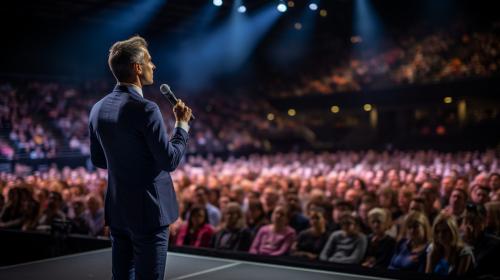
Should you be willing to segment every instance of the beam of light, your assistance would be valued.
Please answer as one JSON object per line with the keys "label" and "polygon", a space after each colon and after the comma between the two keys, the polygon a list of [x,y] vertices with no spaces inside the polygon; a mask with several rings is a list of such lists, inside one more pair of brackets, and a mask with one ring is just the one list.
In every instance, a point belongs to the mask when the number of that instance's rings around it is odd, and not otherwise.
{"label": "beam of light", "polygon": [[[114,42],[126,39],[136,34],[140,34],[155,15],[160,11],[166,0],[134,0],[129,4],[117,6],[106,5],[93,14],[88,14],[87,17],[92,20],[85,22],[74,28],[68,30],[67,34],[61,36],[61,39],[54,43],[53,51],[58,52],[58,59],[63,59],[70,64],[78,65],[78,75],[99,76],[109,72],[107,61],[108,50]],[[78,50],[78,55],[75,55],[75,50]]]}
{"label": "beam of light", "polygon": [[249,16],[242,14],[233,11],[232,16],[225,22],[211,32],[207,33],[194,44],[187,44],[182,48],[174,52],[170,53],[168,64],[172,66],[178,83],[177,87],[187,90],[197,90],[209,85],[213,78],[223,74],[232,73],[238,70],[249,57],[261,39],[281,15],[276,9],[275,5],[265,7]]}
{"label": "beam of light", "polygon": [[[216,16],[219,8],[211,3],[207,3],[206,5],[198,10],[190,17],[179,24],[176,29],[186,32],[179,32],[178,34],[174,34],[168,30],[161,34],[156,41],[151,43],[149,48],[153,56],[153,60],[157,66],[156,75],[160,77],[175,77],[178,73],[177,59],[175,57],[179,55],[181,49],[191,49],[194,44],[194,46],[203,44],[207,34],[211,30],[210,27]],[[174,81],[168,81],[176,87],[179,87]],[[188,38],[184,35],[188,33]]]}
{"label": "beam of light", "polygon": [[354,10],[353,22],[354,32],[354,36],[360,36],[362,40],[363,44],[356,45],[362,49],[369,46],[372,49],[376,49],[379,43],[383,36],[383,26],[378,16],[376,11],[372,5],[370,0],[356,0]]}
{"label": "beam of light", "polygon": [[142,29],[159,10],[160,6],[167,2],[164,0],[136,0],[133,4],[127,7],[115,9],[110,12],[103,10],[101,14],[102,18],[111,20],[109,24],[102,29],[103,32],[118,32],[117,36],[130,36]]}
{"label": "beam of light", "polygon": [[317,18],[317,13],[308,7],[304,7],[302,13],[297,21],[290,24],[290,28],[286,29],[283,33],[276,38],[268,52],[269,59],[277,65],[285,68],[284,70],[289,69],[290,64],[299,61],[306,52],[313,35]]}

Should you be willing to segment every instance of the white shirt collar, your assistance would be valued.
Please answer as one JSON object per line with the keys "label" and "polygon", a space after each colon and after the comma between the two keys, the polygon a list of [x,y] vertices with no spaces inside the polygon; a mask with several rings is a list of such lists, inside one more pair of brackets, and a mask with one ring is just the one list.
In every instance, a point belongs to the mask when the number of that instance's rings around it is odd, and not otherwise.
{"label": "white shirt collar", "polygon": [[142,88],[134,84],[130,83],[118,82],[118,85],[128,86],[126,87],[131,91],[138,93],[141,97],[144,97],[143,94]]}

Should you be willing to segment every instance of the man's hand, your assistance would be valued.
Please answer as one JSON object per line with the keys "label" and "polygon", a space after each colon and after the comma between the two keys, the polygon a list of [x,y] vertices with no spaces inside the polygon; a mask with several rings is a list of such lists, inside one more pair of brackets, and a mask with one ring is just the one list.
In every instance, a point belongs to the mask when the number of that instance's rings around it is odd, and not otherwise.
{"label": "man's hand", "polygon": [[181,122],[189,122],[189,121],[191,118],[192,114],[192,110],[187,106],[186,106],[182,100],[178,99],[177,103],[174,107],[173,109],[176,120],[176,121]]}

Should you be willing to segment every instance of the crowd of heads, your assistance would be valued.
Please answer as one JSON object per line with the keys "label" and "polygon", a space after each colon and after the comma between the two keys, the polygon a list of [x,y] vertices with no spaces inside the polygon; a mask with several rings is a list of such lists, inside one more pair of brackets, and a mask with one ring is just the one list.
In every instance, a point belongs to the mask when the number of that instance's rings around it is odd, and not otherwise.
{"label": "crowd of heads", "polygon": [[[495,273],[494,263],[500,244],[500,182],[498,153],[494,151],[445,153],[430,151],[406,152],[366,152],[296,153],[268,155],[252,155],[247,157],[222,159],[191,156],[172,174],[180,208],[180,218],[170,226],[171,245],[213,249],[244,253],[356,265],[379,269],[390,269],[452,275]],[[90,171],[80,168],[74,170],[51,168],[23,177],[13,174],[2,173],[0,179],[2,211],[0,227],[24,230],[49,230],[55,221],[68,221],[73,233],[106,236],[102,203],[106,189],[106,174],[104,170]]]}
{"label": "crowd of heads", "polygon": [[[23,82],[12,84],[6,83],[0,85],[0,158],[9,159],[18,159],[22,158],[39,159],[89,154],[88,117],[92,105],[105,95],[113,90],[114,84],[98,81],[80,83],[63,83]],[[210,100],[192,97],[185,101],[196,113],[198,120],[191,125],[191,139],[188,152],[207,153],[266,151],[271,149],[270,138],[285,139],[291,135],[302,135],[303,125],[298,125],[287,118],[281,117],[265,98],[253,98],[242,95],[229,99],[217,93],[210,93]],[[174,120],[170,106],[154,88],[149,87],[144,89],[145,97],[159,104],[169,131],[174,128]],[[267,118],[268,113],[275,113],[272,123]]]}
{"label": "crowd of heads", "polygon": [[284,82],[276,91],[276,82],[271,85],[270,92],[274,92],[278,96],[298,96],[312,94],[330,94],[371,89],[380,89],[404,85],[425,84],[490,77],[499,73],[500,63],[500,37],[498,33],[500,25],[497,21],[489,30],[471,31],[464,28],[450,28],[420,35],[411,32],[393,41],[386,39],[379,49],[370,48],[361,50],[363,42],[359,45],[355,44],[364,38],[352,37],[355,43],[352,47],[352,51],[346,54],[347,59],[339,59],[339,52],[345,52],[345,47],[338,47],[331,53],[321,52],[322,60],[330,63],[328,67],[314,63],[310,72],[302,76],[297,83]]}

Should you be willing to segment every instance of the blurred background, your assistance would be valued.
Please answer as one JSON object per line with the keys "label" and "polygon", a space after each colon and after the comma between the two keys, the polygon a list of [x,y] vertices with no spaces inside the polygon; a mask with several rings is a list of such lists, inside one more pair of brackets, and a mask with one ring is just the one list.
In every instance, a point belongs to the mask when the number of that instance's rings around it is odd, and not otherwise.
{"label": "blurred background", "polygon": [[[92,166],[89,159],[88,116],[91,106],[112,90],[116,83],[107,66],[108,50],[114,42],[137,34],[146,38],[155,66],[155,85],[144,88],[145,97],[159,104],[170,132],[175,123],[169,103],[160,96],[159,85],[166,82],[192,109],[197,118],[191,125],[188,156],[173,174],[182,216],[171,228],[171,248],[186,247],[268,255],[255,241],[261,229],[276,223],[273,212],[283,206],[290,233],[281,258],[294,258],[305,262],[319,259],[327,263],[349,263],[354,268],[405,270],[450,275],[500,274],[498,269],[488,262],[499,248],[500,220],[500,94],[500,17],[494,1],[446,0],[303,0],[289,1],[267,0],[69,0],[6,2],[0,22],[2,38],[0,57],[0,208],[1,248],[0,265],[9,264],[109,246],[102,205],[107,185],[107,173]],[[405,229],[418,220],[431,232],[421,246],[444,246],[432,232],[438,224],[447,224],[449,233],[459,232],[455,250],[470,248],[470,265],[459,271],[459,262],[451,255],[427,257],[431,250],[421,251],[419,263],[400,262],[409,238]],[[357,258],[346,260],[350,252],[336,252],[328,240],[334,232],[351,233],[344,225],[354,220],[354,236],[367,244]],[[184,238],[191,226],[191,212],[201,210],[208,218],[206,225],[211,236]],[[227,221],[232,210],[242,219],[238,227]],[[371,224],[375,216],[382,220],[382,231]],[[242,238],[246,245],[236,246],[228,238]],[[380,247],[377,240],[388,237],[391,241]],[[451,268],[443,269],[442,258]],[[206,241],[188,243],[198,238]]]}

